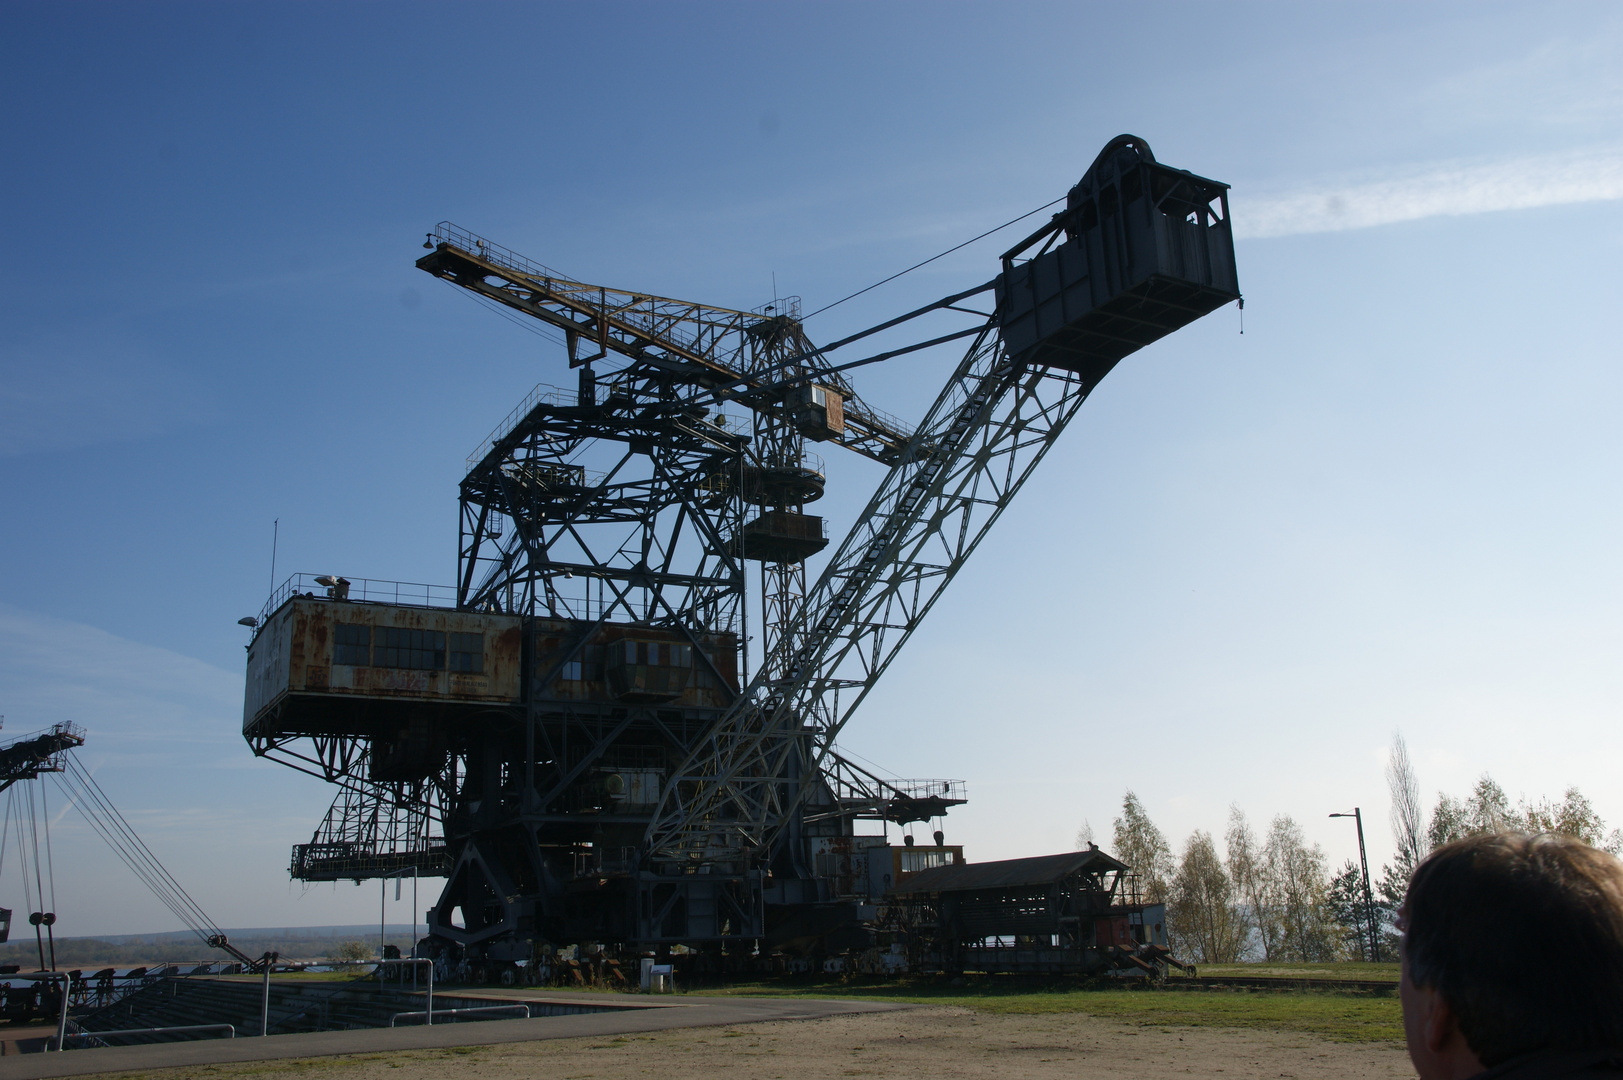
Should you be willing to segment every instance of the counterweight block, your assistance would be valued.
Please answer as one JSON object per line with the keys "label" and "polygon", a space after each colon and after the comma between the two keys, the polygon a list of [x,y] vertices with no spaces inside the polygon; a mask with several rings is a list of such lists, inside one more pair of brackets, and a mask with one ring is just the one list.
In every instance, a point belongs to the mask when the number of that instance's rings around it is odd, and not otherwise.
{"label": "counterweight block", "polygon": [[1123,357],[1240,297],[1225,184],[1158,164],[1144,140],[1124,134],[1111,141],[1069,195],[1065,211],[1004,255],[1004,271],[996,281],[1000,333],[1011,356],[1019,362],[1076,371],[1095,383]]}

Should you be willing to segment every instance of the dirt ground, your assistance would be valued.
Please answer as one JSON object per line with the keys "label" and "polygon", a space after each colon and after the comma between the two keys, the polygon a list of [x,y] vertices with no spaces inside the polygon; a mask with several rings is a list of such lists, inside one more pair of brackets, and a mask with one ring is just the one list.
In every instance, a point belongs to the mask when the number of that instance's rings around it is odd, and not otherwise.
{"label": "dirt ground", "polygon": [[447,1076],[509,1080],[572,1080],[658,1077],[662,1080],[703,1080],[731,1076],[751,1080],[805,1080],[830,1077],[963,1078],[1155,1078],[1222,1074],[1227,1078],[1413,1078],[1413,1071],[1402,1047],[1388,1044],[1343,1044],[1295,1034],[1198,1028],[1154,1028],[1071,1015],[990,1015],[957,1008],[934,1007],[890,1013],[629,1035],[351,1057],[166,1070],[153,1076],[223,1079],[237,1075],[355,1080],[444,1080]]}

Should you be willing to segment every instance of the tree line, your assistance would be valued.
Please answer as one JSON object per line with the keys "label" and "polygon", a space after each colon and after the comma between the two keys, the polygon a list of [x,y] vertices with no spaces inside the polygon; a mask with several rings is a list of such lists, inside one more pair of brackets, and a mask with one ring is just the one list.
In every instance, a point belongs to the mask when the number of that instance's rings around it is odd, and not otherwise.
{"label": "tree line", "polygon": [[[1131,883],[1143,902],[1167,904],[1167,929],[1176,953],[1191,962],[1218,963],[1245,960],[1318,962],[1369,958],[1396,959],[1395,918],[1415,866],[1435,847],[1470,835],[1507,830],[1562,833],[1617,854],[1623,850],[1623,832],[1610,830],[1577,787],[1568,788],[1561,799],[1511,802],[1502,788],[1485,773],[1464,797],[1441,793],[1429,815],[1425,810],[1413,765],[1401,735],[1394,736],[1386,768],[1396,855],[1371,875],[1376,939],[1371,948],[1359,863],[1351,859],[1333,872],[1320,845],[1308,843],[1301,826],[1288,815],[1276,815],[1259,835],[1239,806],[1231,806],[1220,853],[1217,838],[1202,829],[1189,834],[1177,856],[1135,792],[1127,791],[1113,826],[1113,854],[1133,869]],[[1093,842],[1092,828],[1086,822],[1078,835],[1078,848]]]}

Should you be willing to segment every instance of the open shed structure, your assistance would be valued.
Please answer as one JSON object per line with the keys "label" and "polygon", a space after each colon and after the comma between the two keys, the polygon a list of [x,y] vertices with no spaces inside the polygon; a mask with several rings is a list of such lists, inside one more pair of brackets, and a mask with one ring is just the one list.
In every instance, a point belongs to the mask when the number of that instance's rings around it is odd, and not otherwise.
{"label": "open shed structure", "polygon": [[908,876],[899,886],[898,913],[913,942],[913,970],[1004,972],[1161,974],[1169,964],[1179,966],[1168,947],[1164,904],[1140,902],[1131,868],[1092,845],[1084,851],[986,863],[941,866]]}

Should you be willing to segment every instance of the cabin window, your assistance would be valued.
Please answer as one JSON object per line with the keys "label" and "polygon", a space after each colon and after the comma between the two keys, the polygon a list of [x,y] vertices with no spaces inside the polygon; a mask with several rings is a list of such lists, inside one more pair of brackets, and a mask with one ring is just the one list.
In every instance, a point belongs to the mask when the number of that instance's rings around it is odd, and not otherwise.
{"label": "cabin window", "polygon": [[628,639],[623,642],[624,664],[629,665],[643,665],[657,667],[685,668],[692,666],[692,647],[688,645],[657,642],[640,642]]}
{"label": "cabin window", "polygon": [[484,635],[480,633],[453,632],[449,635],[450,643],[450,671],[477,674],[483,674],[484,642]]}
{"label": "cabin window", "polygon": [[373,665],[383,667],[423,670],[444,670],[446,663],[446,634],[440,631],[387,627],[378,627],[373,654]]}
{"label": "cabin window", "polygon": [[582,659],[573,659],[563,664],[559,678],[564,681],[570,681],[575,682],[582,681],[584,672]]}
{"label": "cabin window", "polygon": [[363,624],[336,623],[334,627],[334,647],[333,664],[365,666],[370,664],[371,638],[371,627]]}
{"label": "cabin window", "polygon": [[904,850],[901,854],[900,872],[911,873],[946,865],[954,864],[954,852],[937,850]]}

